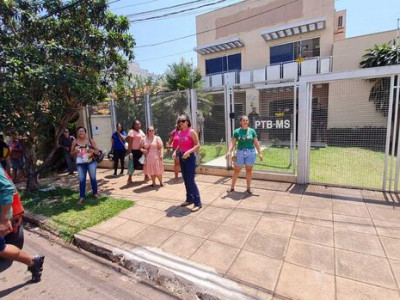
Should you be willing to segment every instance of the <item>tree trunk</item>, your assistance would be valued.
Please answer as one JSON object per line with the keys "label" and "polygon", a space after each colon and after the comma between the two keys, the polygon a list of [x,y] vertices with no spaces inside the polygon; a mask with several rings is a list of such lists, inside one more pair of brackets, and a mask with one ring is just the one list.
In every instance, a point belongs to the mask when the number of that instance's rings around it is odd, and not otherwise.
{"label": "tree trunk", "polygon": [[39,187],[38,178],[38,174],[36,168],[36,156],[34,147],[31,141],[29,140],[28,140],[24,148],[25,165],[26,177],[26,190],[29,192],[37,190]]}

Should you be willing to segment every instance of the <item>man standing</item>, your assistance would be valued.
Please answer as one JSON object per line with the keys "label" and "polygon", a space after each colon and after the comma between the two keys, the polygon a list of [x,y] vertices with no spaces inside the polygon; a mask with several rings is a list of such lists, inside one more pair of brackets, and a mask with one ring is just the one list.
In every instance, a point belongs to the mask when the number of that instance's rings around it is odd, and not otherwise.
{"label": "man standing", "polygon": [[64,154],[65,160],[67,164],[69,174],[72,175],[73,175],[74,171],[74,164],[73,159],[70,153],[72,142],[76,139],[72,136],[70,136],[69,131],[67,128],[64,131],[63,135],[61,138],[60,145],[63,149],[64,150]]}
{"label": "man standing", "polygon": [[4,135],[2,134],[0,134],[0,162],[4,169],[6,170],[7,166],[7,162],[6,160],[10,152],[9,147],[4,141]]}
{"label": "man standing", "polygon": [[0,166],[0,212],[1,210],[0,219],[0,258],[8,260],[17,261],[26,264],[28,267],[28,271],[32,272],[32,282],[40,282],[43,268],[44,256],[40,255],[37,255],[33,257],[11,244],[6,244],[5,236],[13,230],[10,219],[12,215],[12,204],[15,191],[15,187],[8,178],[3,168]]}
{"label": "man standing", "polygon": [[256,130],[258,141],[260,141],[261,140],[260,129],[256,128],[255,125],[256,121],[259,121],[260,119],[260,115],[256,112],[257,108],[256,107],[252,107],[252,113],[251,111],[248,115],[250,126],[250,127]]}

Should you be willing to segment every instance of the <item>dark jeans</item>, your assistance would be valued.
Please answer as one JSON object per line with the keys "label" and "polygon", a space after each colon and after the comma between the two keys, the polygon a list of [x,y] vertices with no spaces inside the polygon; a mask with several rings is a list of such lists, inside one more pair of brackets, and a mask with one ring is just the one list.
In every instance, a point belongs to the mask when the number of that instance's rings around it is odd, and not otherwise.
{"label": "dark jeans", "polygon": [[86,178],[88,172],[92,188],[93,194],[93,195],[97,195],[98,193],[98,188],[97,181],[96,177],[97,163],[95,160],[94,162],[81,164],[77,164],[77,168],[79,177],[80,197],[85,199],[86,189]]}
{"label": "dark jeans", "polygon": [[133,154],[134,170],[143,170],[143,166],[139,161],[139,160],[143,154],[139,149],[135,150],[131,150],[132,156]]}
{"label": "dark jeans", "polygon": [[65,160],[67,164],[69,174],[73,172],[75,168],[73,159],[70,153],[71,152],[64,152]]}
{"label": "dark jeans", "polygon": [[193,153],[186,159],[182,158],[183,153],[179,152],[178,154],[182,175],[186,189],[186,202],[194,203],[196,207],[202,205],[198,188],[195,182],[196,157]]}
{"label": "dark jeans", "polygon": [[121,167],[121,173],[125,172],[124,171],[125,166],[124,161],[126,153],[126,150],[124,149],[115,149],[113,150],[114,158],[113,156],[114,164],[114,171],[115,175],[117,173],[118,165],[118,161],[120,161]]}

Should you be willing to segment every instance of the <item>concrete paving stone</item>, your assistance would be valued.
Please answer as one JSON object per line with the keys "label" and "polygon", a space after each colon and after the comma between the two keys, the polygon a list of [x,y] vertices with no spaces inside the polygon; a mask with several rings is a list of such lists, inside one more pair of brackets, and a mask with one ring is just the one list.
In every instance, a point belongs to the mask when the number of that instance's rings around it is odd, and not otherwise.
{"label": "concrete paving stone", "polygon": [[180,232],[184,233],[203,238],[206,238],[212,234],[218,226],[218,223],[196,218],[193,218],[193,219],[180,229]]}
{"label": "concrete paving stone", "polygon": [[191,220],[193,219],[193,215],[189,215],[183,216],[178,214],[174,215],[175,214],[169,214],[169,215],[159,220],[158,222],[154,223],[154,225],[164,228],[172,230],[177,231],[179,230]]}
{"label": "concrete paving stone", "polygon": [[375,220],[390,222],[395,223],[400,223],[400,207],[392,207],[391,209],[387,209],[379,207],[370,207],[369,210],[374,221]]}
{"label": "concrete paving stone", "polygon": [[230,226],[242,228],[247,229],[253,229],[259,220],[262,214],[263,213],[251,211],[239,209],[235,209],[226,219],[222,224],[226,226]]}
{"label": "concrete paving stone", "polygon": [[[274,195],[275,196],[278,198],[282,196],[282,197],[286,197],[293,198],[302,199],[303,195],[298,193],[293,193],[288,189],[289,190],[281,191],[276,191]],[[293,185],[293,184],[288,183],[284,183],[286,184]]]}
{"label": "concrete paving stone", "polygon": [[397,260],[389,259],[389,264],[390,264],[393,271],[393,273],[398,284],[399,282],[400,284],[400,260]]}
{"label": "concrete paving stone", "polygon": [[333,198],[335,196],[349,196],[353,198],[356,198],[363,199],[361,192],[359,189],[355,189],[336,187],[332,187],[331,190]]}
{"label": "concrete paving stone", "polygon": [[75,234],[74,235],[75,238],[88,242],[90,242],[99,238],[102,235],[99,233],[97,233],[91,230],[93,229],[89,228],[84,230],[83,230]]}
{"label": "concrete paving stone", "polygon": [[290,238],[277,235],[264,234],[257,232],[253,232],[249,239],[246,242],[243,247],[243,249],[270,257],[282,260],[284,257],[285,251]]}
{"label": "concrete paving stone", "polygon": [[145,229],[149,225],[129,220],[128,221],[116,228],[102,235],[98,240],[110,242],[114,240],[116,241],[116,246],[122,245],[124,243],[132,239],[139,233]]}
{"label": "concrete paving stone", "polygon": [[280,188],[280,184],[279,182],[269,181],[254,181],[253,179],[252,184],[252,186],[256,188],[261,188],[267,190],[275,191],[279,189]]}
{"label": "concrete paving stone", "polygon": [[334,275],[335,260],[334,259],[334,248],[325,246],[318,245],[297,240],[291,239],[290,241],[285,259],[285,261],[298,265],[319,271],[322,271]]}
{"label": "concrete paving stone", "polygon": [[201,201],[203,205],[207,205],[213,203],[219,196],[220,195],[216,195],[204,193],[200,193]]}
{"label": "concrete paving stone", "polygon": [[343,201],[339,201],[333,200],[333,213],[335,214],[339,214],[357,217],[361,218],[365,218],[369,219],[370,217],[369,213],[364,203],[360,203],[348,201],[348,202]]}
{"label": "concrete paving stone", "polygon": [[102,234],[106,233],[111,230],[118,227],[128,221],[127,220],[127,219],[116,216],[112,218],[97,225],[90,228],[90,231],[94,233]]}
{"label": "concrete paving stone", "polygon": [[255,211],[264,212],[268,205],[270,201],[269,200],[257,198],[256,196],[251,196],[241,201],[239,205],[238,206],[239,209],[244,209],[252,211]]}
{"label": "concrete paving stone", "polygon": [[377,231],[380,236],[390,237],[392,238],[396,238],[400,239],[400,224],[398,223],[387,222],[378,220],[374,220],[374,221],[376,228]]}
{"label": "concrete paving stone", "polygon": [[[242,196],[238,197],[229,195],[229,197],[225,195],[225,196],[222,197],[220,196],[209,205],[211,206],[225,208],[229,208],[233,209],[237,207],[239,205],[242,198]],[[230,197],[235,197],[235,199],[233,199]]]}
{"label": "concrete paving stone", "polygon": [[381,240],[385,249],[387,257],[393,259],[400,260],[400,239],[396,239],[385,237],[381,237]]}
{"label": "concrete paving stone", "polygon": [[272,213],[278,214],[283,216],[281,217],[288,216],[296,216],[298,211],[298,208],[294,207],[278,205],[269,204],[265,212],[267,213],[271,212]]}
{"label": "concrete paving stone", "polygon": [[303,195],[306,196],[306,195],[313,196],[322,196],[331,197],[332,193],[332,188],[327,186],[319,185],[308,185]]}
{"label": "concrete paving stone", "polygon": [[379,239],[377,235],[372,235],[350,231],[346,231],[341,229],[335,229],[335,247],[347,250],[373,255],[385,257],[385,254],[382,247]]}
{"label": "concrete paving stone", "polygon": [[223,222],[226,218],[233,210],[233,209],[222,208],[210,206],[208,206],[197,215],[197,218],[215,222],[219,223]]}
{"label": "concrete paving stone", "polygon": [[168,212],[173,208],[178,207],[176,206],[180,204],[176,201],[177,202],[163,201],[157,201],[157,203],[151,208],[162,211],[167,213]]}
{"label": "concrete paving stone", "polygon": [[320,271],[313,270],[285,262],[283,266],[276,290],[277,295],[293,299],[325,299],[323,300],[335,299],[335,280],[334,276]]}
{"label": "concrete paving stone", "polygon": [[209,238],[209,240],[215,241],[235,247],[240,248],[243,246],[248,237],[252,230],[248,229],[244,229],[235,227],[231,227],[220,225],[215,231]]}
{"label": "concrete paving stone", "polygon": [[138,201],[137,200],[136,205],[146,207],[153,207],[159,203],[158,201],[147,199],[148,200],[144,200]]}
{"label": "concrete paving stone", "polygon": [[293,229],[292,238],[301,240],[322,245],[333,247],[334,243],[333,242],[333,229],[314,225],[301,223],[296,221]]}
{"label": "concrete paving stone", "polygon": [[301,198],[296,196],[284,196],[277,193],[276,193],[273,198],[271,202],[271,205],[278,205],[282,206],[298,208],[300,206],[301,202]]}
{"label": "concrete paving stone", "polygon": [[130,211],[126,211],[122,212],[119,216],[122,217],[135,221],[147,224],[152,224],[156,222],[165,216],[167,214],[163,211],[161,211],[156,209],[144,207],[137,206],[133,206],[134,209]]}
{"label": "concrete paving stone", "polygon": [[293,228],[294,222],[294,221],[282,219],[267,216],[263,215],[260,220],[256,226],[255,231],[263,233],[266,233],[280,235],[288,237],[290,237]]}
{"label": "concrete paving stone", "polygon": [[243,281],[263,288],[270,291],[273,291],[276,285],[281,267],[282,261],[246,251],[242,250],[234,262],[230,270],[228,271],[228,275]]}
{"label": "concrete paving stone", "polygon": [[135,236],[132,240],[128,241],[140,245],[154,247],[158,247],[164,242],[171,236],[176,232],[174,231],[156,226],[149,226],[141,232]]}
{"label": "concrete paving stone", "polygon": [[310,217],[298,216],[296,219],[296,221],[301,223],[310,224],[323,227],[333,228],[333,221],[323,220],[314,217]]}
{"label": "concrete paving stone", "polygon": [[200,246],[204,241],[204,239],[177,232],[163,243],[160,248],[165,251],[176,255],[186,259],[190,257]]}
{"label": "concrete paving stone", "polygon": [[216,196],[219,196],[227,192],[228,186],[222,185],[214,186],[216,185],[210,185],[208,184],[202,192],[201,194],[208,194]]}
{"label": "concrete paving stone", "polygon": [[362,282],[372,284],[391,289],[396,289],[397,287],[390,269],[388,261],[386,258],[368,255],[344,250],[336,249],[336,275]]}
{"label": "concrete paving stone", "polygon": [[[237,282],[238,288],[241,292],[243,296],[243,300],[244,299],[249,299],[265,300],[269,300],[273,299],[273,291],[268,291],[261,289],[263,288],[259,288],[246,284],[242,282]],[[228,279],[234,280],[232,277],[226,276],[224,276]],[[246,297],[248,298],[244,298],[244,297]]]}
{"label": "concrete paving stone", "polygon": [[305,209],[306,208],[300,208],[298,212],[298,217],[302,217],[311,218],[324,221],[333,221],[333,217],[331,212],[326,211],[322,210],[318,210],[309,208]]}
{"label": "concrete paving stone", "polygon": [[388,300],[398,300],[400,297],[398,291],[389,289],[383,288],[376,286],[355,281],[337,276],[336,279],[337,300],[366,300],[364,299],[372,300],[379,300],[383,299]]}
{"label": "concrete paving stone", "polygon": [[363,233],[368,234],[376,235],[376,231],[371,219],[353,217],[351,216],[339,215],[335,214],[333,215],[334,221],[334,225],[335,229],[345,230]]}
{"label": "concrete paving stone", "polygon": [[296,219],[296,215],[292,215],[284,213],[274,212],[269,211],[265,211],[263,215],[263,216],[268,217],[280,219],[292,221],[295,221]]}
{"label": "concrete paving stone", "polygon": [[232,247],[222,244],[211,241],[205,241],[189,259],[198,263],[206,265],[213,268],[218,272],[224,274],[226,273],[237,256],[240,250],[240,249]]}
{"label": "concrete paving stone", "polygon": [[332,213],[333,207],[332,201],[331,198],[323,197],[304,196],[301,203],[300,209],[311,209],[329,212],[330,213]]}

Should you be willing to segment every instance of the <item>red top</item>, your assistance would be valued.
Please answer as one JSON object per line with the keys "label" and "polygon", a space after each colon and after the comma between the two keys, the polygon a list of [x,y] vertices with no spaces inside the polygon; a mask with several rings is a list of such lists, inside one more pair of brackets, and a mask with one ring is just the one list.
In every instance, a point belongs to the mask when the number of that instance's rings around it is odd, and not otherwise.
{"label": "red top", "polygon": [[190,137],[191,128],[189,128],[183,131],[179,131],[178,136],[179,134],[179,144],[180,152],[185,152],[189,150],[194,147],[194,142],[191,136]]}
{"label": "red top", "polygon": [[172,131],[171,131],[170,135],[173,139],[172,146],[173,149],[176,149],[178,147],[179,143],[179,130],[175,129]]}

